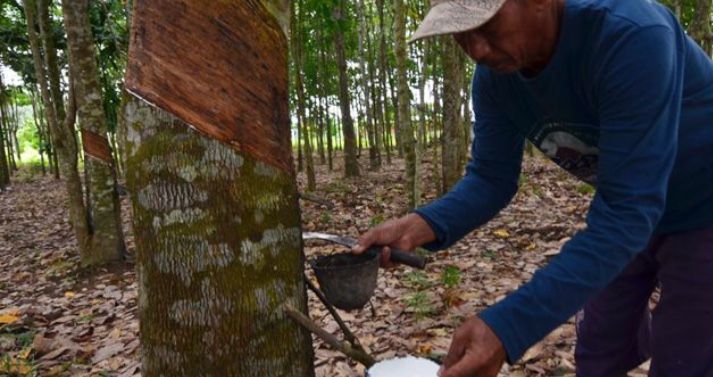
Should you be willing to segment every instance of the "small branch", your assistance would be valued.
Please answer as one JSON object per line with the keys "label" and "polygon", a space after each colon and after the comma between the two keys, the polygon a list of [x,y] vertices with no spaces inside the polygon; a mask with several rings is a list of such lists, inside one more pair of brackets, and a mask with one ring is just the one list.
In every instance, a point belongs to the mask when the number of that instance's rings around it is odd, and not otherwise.
{"label": "small branch", "polygon": [[284,304],[283,308],[286,314],[288,315],[299,324],[322,339],[334,349],[341,352],[355,361],[359,362],[367,368],[371,367],[375,362],[372,356],[367,353],[361,348],[357,348],[348,342],[339,340],[338,338],[321,328],[306,316],[302,313],[298,311],[288,304]]}
{"label": "small branch", "polygon": [[311,201],[325,206],[329,209],[334,209],[335,205],[330,201],[316,196],[311,194],[305,193],[299,193],[299,197],[304,200]]}
{"label": "small branch", "polygon": [[345,324],[332,304],[328,302],[322,291],[316,287],[305,275],[304,280],[306,281],[308,288],[314,292],[315,294],[325,306],[330,313],[336,321],[344,334],[345,340],[352,344],[356,345],[361,347],[358,340]]}

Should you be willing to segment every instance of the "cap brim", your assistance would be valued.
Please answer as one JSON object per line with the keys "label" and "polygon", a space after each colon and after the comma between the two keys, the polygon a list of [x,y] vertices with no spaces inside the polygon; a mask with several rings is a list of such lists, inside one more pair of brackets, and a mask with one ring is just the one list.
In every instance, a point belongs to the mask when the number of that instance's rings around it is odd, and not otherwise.
{"label": "cap brim", "polygon": [[506,0],[476,1],[457,1],[441,3],[431,8],[426,16],[408,42],[412,43],[421,39],[434,36],[452,34],[463,32],[474,29],[482,25],[492,18]]}

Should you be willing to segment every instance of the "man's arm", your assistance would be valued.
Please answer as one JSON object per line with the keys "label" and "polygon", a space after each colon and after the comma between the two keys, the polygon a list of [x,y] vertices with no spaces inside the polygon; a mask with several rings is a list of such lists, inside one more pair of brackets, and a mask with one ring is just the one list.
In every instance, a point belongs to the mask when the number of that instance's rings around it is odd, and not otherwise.
{"label": "man's arm", "polygon": [[533,276],[532,280],[502,301],[479,315],[493,330],[504,344],[510,362],[516,361],[528,348],[570,317],[585,304],[588,299],[614,279],[639,252],[644,249],[664,211],[668,180],[676,155],[677,137],[682,88],[682,65],[676,52],[676,34],[665,26],[651,26],[622,35],[609,49],[610,53],[602,59],[603,68],[598,95],[601,132],[599,144],[600,151],[597,192],[591,204],[587,219],[587,228],[577,234],[565,245],[559,255]]}
{"label": "man's arm", "polygon": [[428,205],[414,211],[425,219],[436,234],[437,241],[425,245],[430,251],[446,248],[477,227],[487,222],[509,203],[517,190],[523,152],[524,139],[502,113],[490,92],[490,72],[484,67],[478,67],[473,80],[473,102],[475,117],[475,136],[471,151],[472,159],[466,167],[466,174],[449,193]]}

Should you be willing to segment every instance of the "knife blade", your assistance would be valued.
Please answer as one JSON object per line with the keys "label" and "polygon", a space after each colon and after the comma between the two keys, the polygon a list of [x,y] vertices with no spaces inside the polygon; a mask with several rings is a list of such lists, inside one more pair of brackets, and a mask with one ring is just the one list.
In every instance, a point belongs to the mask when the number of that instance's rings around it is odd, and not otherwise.
{"label": "knife blade", "polygon": [[[391,248],[391,255],[390,260],[394,262],[403,264],[420,269],[424,269],[426,262],[425,258],[415,253],[398,249]],[[354,238],[346,236],[340,236],[335,234],[320,232],[303,232],[302,235],[304,240],[313,239],[323,240],[346,246],[350,248],[358,244],[358,240]],[[366,252],[370,254],[375,254],[381,252],[382,248],[381,246],[371,246]]]}

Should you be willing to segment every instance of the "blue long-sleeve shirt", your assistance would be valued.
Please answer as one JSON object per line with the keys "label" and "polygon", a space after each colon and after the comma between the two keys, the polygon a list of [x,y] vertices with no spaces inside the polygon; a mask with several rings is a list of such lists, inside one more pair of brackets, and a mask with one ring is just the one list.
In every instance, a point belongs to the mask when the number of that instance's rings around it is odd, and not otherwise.
{"label": "blue long-sleeve shirt", "polygon": [[699,228],[713,224],[713,62],[684,32],[673,15],[663,5],[647,0],[566,0],[558,46],[549,64],[535,78],[526,78],[519,73],[497,74],[484,65],[477,68],[473,81],[473,96],[475,119],[472,159],[462,180],[444,197],[416,211],[432,226],[438,241],[426,246],[433,250],[445,248],[490,219],[509,203],[516,191],[525,139],[529,140],[560,166],[597,188],[587,216],[587,226],[564,245],[560,254],[537,272],[529,282],[479,315],[503,341],[510,362],[517,361],[528,348],[570,317],[619,274],[638,252],[644,249],[652,235]]}

